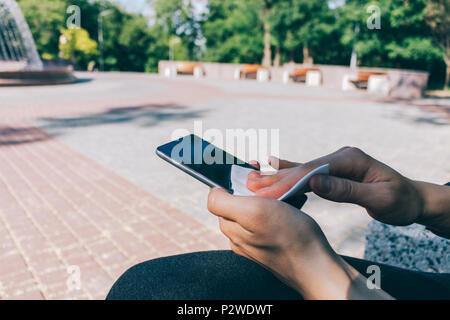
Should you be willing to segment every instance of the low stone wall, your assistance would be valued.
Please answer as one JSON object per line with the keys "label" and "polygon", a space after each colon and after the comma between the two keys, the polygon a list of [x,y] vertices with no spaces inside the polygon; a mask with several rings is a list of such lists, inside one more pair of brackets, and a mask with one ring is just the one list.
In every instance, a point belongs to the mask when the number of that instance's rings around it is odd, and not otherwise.
{"label": "low stone wall", "polygon": [[429,272],[446,273],[450,273],[450,240],[437,236],[423,226],[415,224],[404,227],[399,227],[387,225],[373,220],[369,225],[366,236],[366,245],[364,257],[367,260],[417,271]]}
{"label": "low stone wall", "polygon": [[44,85],[67,84],[76,82],[77,78],[73,75],[71,67],[58,68],[50,68],[39,71],[0,71],[0,87],[15,86],[29,86]]}
{"label": "low stone wall", "polygon": [[[404,99],[421,98],[427,85],[429,73],[425,72],[396,69],[372,68],[360,68],[354,69],[344,66],[315,65],[312,67],[320,69],[322,77],[322,86],[327,88],[342,89],[345,76],[352,76],[356,77],[359,71],[383,72],[387,74],[389,85],[389,97]],[[240,68],[241,64],[209,63],[200,63],[204,72],[204,77],[212,79],[234,80],[236,72]],[[295,68],[308,67],[300,64],[286,64],[281,67],[275,67],[269,68],[271,81],[278,82],[283,82],[285,73],[292,73]],[[164,75],[166,70],[175,70],[178,65],[184,62],[174,61],[159,61],[159,74]]]}
{"label": "low stone wall", "polygon": [[8,72],[17,71],[21,70],[25,68],[27,64],[26,61],[0,61],[0,72]]}

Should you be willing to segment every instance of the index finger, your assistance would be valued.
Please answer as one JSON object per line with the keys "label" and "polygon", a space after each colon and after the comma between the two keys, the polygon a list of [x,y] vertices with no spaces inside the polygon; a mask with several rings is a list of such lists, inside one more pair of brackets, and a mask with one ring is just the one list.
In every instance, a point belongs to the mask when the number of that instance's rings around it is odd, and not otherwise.
{"label": "index finger", "polygon": [[350,147],[344,147],[333,153],[316,159],[304,164],[300,167],[305,170],[305,174],[313,169],[329,163],[329,174],[333,176],[358,180],[362,180],[369,169],[370,165],[370,157],[358,148]]}
{"label": "index finger", "polygon": [[236,222],[245,228],[247,226],[251,226],[251,222],[254,211],[255,212],[261,207],[260,202],[262,198],[251,196],[247,197],[243,196],[234,196],[222,189],[215,188],[210,191],[208,198],[208,210],[215,215]]}

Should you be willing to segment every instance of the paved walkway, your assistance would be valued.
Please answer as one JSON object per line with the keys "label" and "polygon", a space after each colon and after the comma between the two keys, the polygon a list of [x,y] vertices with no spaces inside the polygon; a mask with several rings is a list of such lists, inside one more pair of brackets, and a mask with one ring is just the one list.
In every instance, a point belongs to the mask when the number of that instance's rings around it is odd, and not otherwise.
{"label": "paved walkway", "polygon": [[[76,151],[29,123],[28,119],[81,112],[76,105],[67,105],[62,111],[53,104],[31,103],[27,105],[14,105],[18,100],[0,100],[0,217],[0,299],[104,299],[113,282],[128,268],[134,264],[154,258],[187,252],[228,248],[228,240],[218,232],[183,212]],[[105,105],[91,103],[88,112],[99,112]],[[79,273],[81,282],[76,281]]]}
{"label": "paved walkway", "polygon": [[[192,129],[194,120],[203,120],[205,128],[281,128],[282,156],[303,162],[348,144],[357,145],[411,177],[442,183],[450,180],[450,125],[441,114],[399,104],[376,102],[359,93],[354,94],[292,85],[260,84],[249,82],[211,82],[182,79],[169,80],[147,75],[125,74],[93,75],[94,80],[68,86],[0,89],[0,298],[13,299],[29,298],[46,299],[103,299],[114,281],[126,269],[136,263],[157,257],[193,251],[227,248],[227,241],[218,231],[217,222],[205,209],[207,188],[164,163],[154,155],[154,148],[169,139],[173,130],[179,128]],[[319,222],[333,246],[341,253],[361,256],[364,248],[364,230],[369,220],[359,207],[336,204],[312,197],[304,209]],[[77,283],[77,270],[81,274],[80,289],[71,290]]]}

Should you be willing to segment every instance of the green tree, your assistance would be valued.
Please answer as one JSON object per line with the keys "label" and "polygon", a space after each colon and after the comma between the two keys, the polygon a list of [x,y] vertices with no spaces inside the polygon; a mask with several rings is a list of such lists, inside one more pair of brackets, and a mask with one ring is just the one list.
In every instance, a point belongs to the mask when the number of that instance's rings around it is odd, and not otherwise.
{"label": "green tree", "polygon": [[[169,35],[164,31],[160,25],[154,24],[150,29],[150,33],[154,39],[150,43],[147,52],[147,60],[145,66],[145,72],[158,72],[158,64],[160,60],[169,60]],[[181,53],[186,56],[188,52],[181,50],[184,49],[185,51],[185,47],[180,47],[182,48],[177,48],[175,58],[182,59],[182,57],[176,54]]]}
{"label": "green tree", "polygon": [[264,43],[264,47],[262,65],[268,67],[272,65],[272,52],[271,47],[272,43],[272,27],[270,19],[272,13],[277,0],[262,0],[261,8],[263,13],[261,13],[262,17],[264,33],[264,38],[263,36]]}
{"label": "green tree", "polygon": [[427,0],[427,6],[425,10],[425,19],[432,31],[433,38],[436,44],[438,45],[442,52],[443,59],[445,63],[446,67],[445,79],[444,84],[444,89],[448,91],[448,87],[450,79],[450,2],[447,0]]}
{"label": "green tree", "polygon": [[58,55],[58,50],[60,31],[65,25],[66,0],[19,0],[18,3],[21,9],[33,35],[38,51],[43,58],[56,58]]}
{"label": "green tree", "polygon": [[261,0],[249,0],[245,1],[235,0],[221,1],[223,0],[210,0],[208,3],[208,12],[203,20],[202,26],[203,34],[206,39],[206,44],[205,61],[243,63],[261,63],[263,56],[263,26],[260,15],[261,11]]}
{"label": "green tree", "polygon": [[[93,47],[93,39],[98,39],[98,16],[101,11],[111,9],[113,13],[105,17],[103,26],[104,34],[104,53],[106,65],[106,70],[131,71],[155,71],[159,60],[168,58],[168,35],[158,26],[149,27],[148,19],[138,14],[127,13],[109,1],[69,0],[19,0],[19,4],[29,25],[39,52],[43,58],[51,59],[57,58],[60,50],[60,43],[61,30],[64,30],[65,35],[72,40],[61,46],[63,57],[67,57],[75,63],[79,68],[85,68],[90,59],[98,60],[98,55],[90,51],[80,50],[79,36],[86,40],[90,37],[91,41],[81,41],[89,44]],[[68,16],[66,11],[69,5],[78,5],[81,10],[81,25],[83,31],[65,31]]]}
{"label": "green tree", "polygon": [[[366,2],[358,0],[348,0],[346,6],[340,11],[341,17],[341,26],[346,25],[341,40],[346,45],[350,47],[356,47],[361,66],[362,65],[385,67],[411,67],[416,64],[418,59],[422,59],[426,60],[430,58],[429,54],[430,50],[426,46],[420,45],[420,41],[424,41],[428,32],[424,19],[425,0],[410,0],[406,2],[393,0],[381,0],[375,3],[380,8],[381,16],[381,29],[369,29],[367,26],[367,20],[370,14],[366,12],[367,6]],[[359,31],[355,33],[355,26],[358,26]],[[419,43],[416,48],[415,43]]]}
{"label": "green tree", "polygon": [[148,3],[154,8],[156,23],[162,26],[166,33],[171,36],[176,36],[181,39],[188,52],[188,59],[193,60],[198,59],[201,53],[200,49],[198,45],[201,37],[201,29],[199,19],[196,15],[192,1],[193,0],[148,0]]}
{"label": "green tree", "polygon": [[[88,31],[91,38],[97,40],[98,38],[98,15],[102,8],[102,2],[98,0],[64,0],[66,4],[66,8],[71,5],[75,5],[79,7],[81,12],[81,27]],[[67,14],[66,17],[67,20]]]}
{"label": "green tree", "polygon": [[[312,60],[310,56],[314,55],[320,63],[332,63],[336,61],[343,62],[341,44],[334,39],[340,39],[340,31],[334,25],[336,19],[333,12],[329,10],[326,0],[313,1],[305,0],[284,0],[220,1],[210,0],[208,4],[209,12],[202,25],[207,47],[206,56],[208,60],[225,62],[240,61],[258,63],[262,60],[264,65],[270,65],[273,58],[275,66],[290,61],[300,62],[304,60]],[[249,59],[248,51],[253,52],[252,59]],[[329,45],[330,50],[323,50]]]}
{"label": "green tree", "polygon": [[[155,71],[159,60],[169,58],[169,42],[174,36],[182,40],[174,45],[175,59],[202,59],[206,61],[271,64],[273,58],[276,65],[292,61],[331,64],[349,64],[353,47],[357,50],[359,66],[407,68],[427,70],[431,73],[430,82],[446,81],[447,87],[450,75],[449,46],[449,0],[378,0],[372,3],[381,8],[381,29],[370,29],[365,25],[369,16],[366,10],[369,2],[361,0],[346,0],[343,6],[333,9],[329,8],[327,0],[207,0],[208,11],[200,17],[195,11],[194,0],[147,0],[153,7],[155,16],[150,25],[149,19],[139,14],[128,13],[108,0],[18,0],[35,40],[39,52],[43,58],[57,58],[61,29],[66,27],[67,14],[66,10],[69,5],[78,5],[81,9],[81,26],[89,35],[83,32],[83,38],[98,39],[98,17],[101,10],[111,9],[113,14],[104,17],[104,51],[106,70],[131,71]],[[64,55],[76,60],[77,65],[84,66],[88,58],[96,58],[95,54],[63,47]]]}
{"label": "green tree", "polygon": [[88,33],[85,29],[79,28],[72,28],[70,29],[62,29],[61,34],[63,40],[60,42],[59,47],[61,54],[62,58],[70,60],[75,64],[84,69],[85,69],[90,61],[94,59],[98,56],[98,49],[97,42],[91,39]]}
{"label": "green tree", "polygon": [[105,61],[105,71],[133,71],[138,72],[151,71],[155,71],[156,66],[155,59],[168,59],[168,37],[159,26],[150,27],[147,18],[139,14],[131,14],[118,7],[110,2],[105,2],[105,5],[100,7],[101,11],[106,10],[111,10],[111,14],[103,18],[103,34],[104,40],[103,45],[103,49]]}
{"label": "green tree", "polygon": [[321,58],[324,54],[324,45],[328,42],[328,46],[333,46],[332,38],[335,34],[337,30],[334,26],[335,18],[329,8],[326,0],[318,0],[314,1],[304,0],[281,0],[273,2],[269,18],[272,32],[272,43],[276,49],[275,61],[277,65],[281,57],[281,53],[287,54],[288,57],[282,60],[295,61],[295,57],[302,57],[304,63],[313,63],[315,56],[319,57],[318,61],[325,62]]}
{"label": "green tree", "polygon": [[[149,28],[147,19],[141,16],[132,19],[125,23],[118,38],[118,43],[121,47],[122,55],[119,64],[122,66],[121,69],[126,69],[129,71],[140,71],[138,72],[154,70],[154,62],[149,62],[149,57],[156,54],[157,58],[162,59],[166,56],[160,46],[166,48],[165,43],[167,40],[167,36],[159,30]],[[161,37],[165,37],[166,40],[161,45]]]}
{"label": "green tree", "polygon": [[[380,8],[381,29],[371,29],[367,27],[367,20],[370,15],[367,11],[367,2],[358,0],[347,0],[346,5],[338,10],[339,16],[338,23],[342,29],[341,43],[349,50],[354,46],[358,54],[359,64],[363,66],[380,67],[389,67],[426,70],[431,72],[431,82],[438,81],[437,79],[443,76],[442,71],[442,55],[438,47],[433,43],[430,29],[427,24],[425,11],[428,0],[410,0],[406,1],[390,0],[380,0],[371,4],[376,4]],[[359,26],[359,32],[355,32],[355,25]]]}

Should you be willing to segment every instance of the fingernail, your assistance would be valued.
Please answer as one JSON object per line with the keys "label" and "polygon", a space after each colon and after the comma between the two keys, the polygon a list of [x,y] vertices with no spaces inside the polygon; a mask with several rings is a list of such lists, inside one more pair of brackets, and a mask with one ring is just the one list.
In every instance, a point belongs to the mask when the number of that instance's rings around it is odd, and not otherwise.
{"label": "fingernail", "polygon": [[331,191],[331,180],[329,176],[325,175],[319,175],[317,176],[316,177],[316,188],[320,193],[327,194]]}

